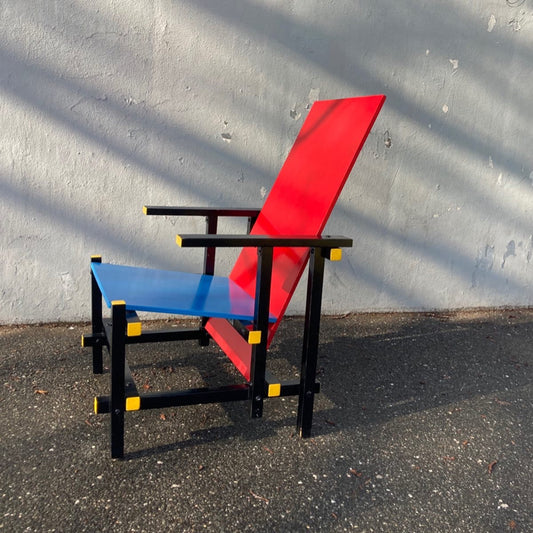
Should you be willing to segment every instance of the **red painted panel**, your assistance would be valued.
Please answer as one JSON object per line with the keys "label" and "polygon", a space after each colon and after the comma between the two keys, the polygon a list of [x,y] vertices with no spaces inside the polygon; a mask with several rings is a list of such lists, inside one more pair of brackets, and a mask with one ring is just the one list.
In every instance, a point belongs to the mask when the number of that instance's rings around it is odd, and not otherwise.
{"label": "red painted panel", "polygon": [[251,361],[251,345],[239,334],[228,320],[220,318],[211,318],[206,325],[206,329],[213,339],[226,354],[245,378],[246,380],[250,381]]}
{"label": "red painted panel", "polygon": [[[251,233],[259,235],[308,235],[317,236],[321,234],[346,180],[384,102],[385,95],[372,96],[315,102],[312,107],[284,164],[268,196]],[[270,325],[270,341],[286,309],[305,266],[309,250],[293,248],[275,249],[273,268],[270,311],[279,318],[277,323]],[[254,297],[257,260],[255,248],[244,248],[229,277]]]}

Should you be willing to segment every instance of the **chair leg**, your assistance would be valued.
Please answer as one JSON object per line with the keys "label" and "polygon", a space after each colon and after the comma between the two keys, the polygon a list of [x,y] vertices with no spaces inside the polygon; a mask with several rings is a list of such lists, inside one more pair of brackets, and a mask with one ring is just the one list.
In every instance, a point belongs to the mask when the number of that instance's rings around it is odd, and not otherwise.
{"label": "chair leg", "polygon": [[200,332],[198,340],[199,345],[202,346],[209,346],[210,341],[210,337],[205,328],[206,323],[207,325],[208,318],[202,316],[201,321],[200,328]]}
{"label": "chair leg", "polygon": [[125,400],[125,355],[126,307],[125,302],[122,301],[112,302],[112,336],[110,350],[110,357],[111,361],[110,370],[111,379],[110,410],[111,421],[110,425],[111,443],[111,458],[122,458],[124,453],[124,422]]}
{"label": "chair leg", "polygon": [[[94,344],[92,345],[93,367],[93,374],[99,374],[103,373],[102,342],[104,331],[102,319],[102,295],[98,284],[92,271],[91,272],[91,311],[92,333]],[[101,263],[101,256],[93,256],[91,262]]]}
{"label": "chair leg", "polygon": [[297,424],[298,432],[302,438],[310,437],[312,424],[318,351],[321,305],[324,269],[324,259],[320,249],[311,249],[311,254],[309,266],[309,271],[303,346]]}
{"label": "chair leg", "polygon": [[[216,247],[206,247],[204,251],[204,264],[203,273],[206,275],[214,275],[215,267]],[[205,326],[208,320],[208,317],[202,317],[201,319],[200,336],[198,341],[200,346],[209,346],[210,337],[205,328]],[[216,234],[218,225],[218,215],[208,215],[206,218],[206,234]]]}
{"label": "chair leg", "polygon": [[250,418],[261,418],[263,411],[263,400],[265,392],[265,377],[268,336],[268,325],[270,297],[273,255],[273,248],[258,248],[258,256],[254,318],[254,322],[253,329],[261,332],[261,340],[260,344],[254,345],[252,350],[251,373]]}

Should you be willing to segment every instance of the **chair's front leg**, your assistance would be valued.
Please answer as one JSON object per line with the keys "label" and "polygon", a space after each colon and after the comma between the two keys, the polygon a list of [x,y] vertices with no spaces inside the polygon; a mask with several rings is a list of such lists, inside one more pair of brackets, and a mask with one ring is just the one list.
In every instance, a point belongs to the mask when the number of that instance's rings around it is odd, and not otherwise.
{"label": "chair's front leg", "polygon": [[261,332],[261,340],[259,344],[255,344],[252,349],[251,378],[250,416],[253,418],[261,418],[263,410],[263,402],[265,386],[265,380],[266,362],[268,339],[268,326],[273,253],[273,248],[269,247],[258,248],[258,258],[256,284],[254,322],[253,329]]}
{"label": "chair's front leg", "polygon": [[310,257],[305,320],[299,398],[297,424],[298,431],[301,437],[305,438],[311,435],[312,420],[313,416],[314,397],[318,352],[319,334],[324,267],[324,258],[319,248],[312,248]]}
{"label": "chair's front leg", "polygon": [[112,304],[112,337],[110,347],[110,355],[111,363],[110,367],[111,383],[110,404],[111,414],[111,458],[122,458],[124,453],[124,422],[125,400],[125,358],[126,312],[126,305],[124,301],[114,301]]}
{"label": "chair's front leg", "polygon": [[[102,295],[94,274],[91,269],[91,312],[92,332],[93,342],[92,346],[93,366],[93,374],[99,374],[103,373],[102,347],[103,343],[104,331],[102,319]],[[91,256],[91,263],[101,263],[101,256]]]}

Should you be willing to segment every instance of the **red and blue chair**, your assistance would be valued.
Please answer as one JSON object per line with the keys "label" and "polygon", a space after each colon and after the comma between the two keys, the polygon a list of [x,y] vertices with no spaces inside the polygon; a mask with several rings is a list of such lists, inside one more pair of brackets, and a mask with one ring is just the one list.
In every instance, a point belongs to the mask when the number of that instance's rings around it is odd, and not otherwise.
{"label": "red and blue chair", "polygon": [[[320,387],[316,379],[322,294],[325,260],[340,260],[342,248],[352,246],[351,238],[321,234],[385,99],[382,95],[315,102],[312,107],[278,176],[261,209],[249,208],[175,207],[145,206],[145,215],[200,216],[206,218],[206,235],[179,234],[176,239],[178,246],[205,248],[202,273],[168,271],[105,263],[96,255],[91,260],[92,300],[92,333],[83,336],[82,345],[92,347],[93,373],[103,373],[103,349],[107,348],[110,355],[111,394],[95,398],[95,413],[111,413],[111,456],[119,459],[124,453],[124,416],[128,411],[217,402],[247,401],[252,418],[262,417],[264,400],[270,397],[298,395],[297,428],[301,437],[311,436],[314,398]],[[219,345],[243,376],[245,382],[221,387],[159,392],[139,392],[126,361],[126,347],[131,344],[197,339],[204,346],[212,340]],[[296,380],[282,381],[271,374],[266,366],[268,349],[307,263],[308,271],[305,322],[300,376]],[[200,317],[199,326],[193,329],[144,331],[137,313],[142,311]],[[242,249],[228,277],[214,275],[216,248],[237,247]],[[217,235],[217,223],[221,217],[247,217],[249,233],[241,235]],[[111,310],[110,318],[103,318],[102,298]]]}

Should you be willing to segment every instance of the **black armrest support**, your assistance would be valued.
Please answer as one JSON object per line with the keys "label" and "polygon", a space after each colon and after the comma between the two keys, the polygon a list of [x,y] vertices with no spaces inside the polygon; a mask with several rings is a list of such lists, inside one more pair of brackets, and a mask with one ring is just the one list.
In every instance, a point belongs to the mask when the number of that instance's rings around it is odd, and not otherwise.
{"label": "black armrest support", "polygon": [[308,236],[280,236],[258,235],[207,235],[183,234],[176,237],[177,244],[182,247],[293,247],[323,248],[326,249],[346,247],[351,247],[353,244],[353,240],[349,238],[341,236],[324,236],[320,237]]}
{"label": "black armrest support", "polygon": [[[145,215],[182,216],[201,216],[205,217],[206,223],[206,234],[211,235],[216,235],[219,217],[243,217],[248,218],[247,230],[249,234],[260,212],[260,208],[229,208],[195,207],[162,206],[144,206],[143,211]],[[215,266],[215,257],[216,247],[205,243],[205,245],[197,245],[205,248],[204,257],[204,267],[203,272],[210,275],[214,274]]]}

